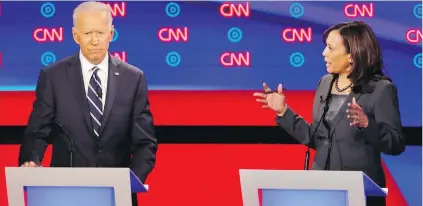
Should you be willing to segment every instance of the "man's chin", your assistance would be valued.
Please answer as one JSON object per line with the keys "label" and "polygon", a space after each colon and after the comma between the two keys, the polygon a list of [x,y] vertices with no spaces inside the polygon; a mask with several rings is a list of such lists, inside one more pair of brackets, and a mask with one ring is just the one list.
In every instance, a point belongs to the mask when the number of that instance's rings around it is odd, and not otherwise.
{"label": "man's chin", "polygon": [[106,54],[99,54],[97,55],[91,55],[89,59],[92,63],[93,63],[93,62],[98,64],[99,63],[101,62],[105,55]]}

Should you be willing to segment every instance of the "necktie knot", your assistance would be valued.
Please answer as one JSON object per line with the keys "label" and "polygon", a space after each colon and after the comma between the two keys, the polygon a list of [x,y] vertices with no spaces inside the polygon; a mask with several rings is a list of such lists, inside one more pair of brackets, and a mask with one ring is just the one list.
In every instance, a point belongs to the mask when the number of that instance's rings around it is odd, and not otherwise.
{"label": "necktie knot", "polygon": [[98,72],[100,68],[96,66],[95,65],[92,69],[94,75],[97,75],[97,71]]}

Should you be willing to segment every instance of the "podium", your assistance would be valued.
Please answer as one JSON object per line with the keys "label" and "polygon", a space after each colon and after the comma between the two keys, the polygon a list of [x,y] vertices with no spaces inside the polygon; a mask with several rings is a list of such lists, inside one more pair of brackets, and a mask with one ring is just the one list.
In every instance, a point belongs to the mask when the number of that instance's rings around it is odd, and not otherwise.
{"label": "podium", "polygon": [[34,168],[20,167],[6,167],[5,171],[9,206],[128,206],[132,205],[131,193],[147,192],[149,186],[142,183],[129,168],[92,168],[38,167]]}
{"label": "podium", "polygon": [[[239,169],[243,206],[297,206],[302,205],[325,206],[366,206],[365,196],[387,196],[387,190],[380,187],[364,173],[359,171],[334,171],[310,170],[306,171],[302,170],[257,170]],[[259,196],[259,190],[261,190],[261,202]]]}

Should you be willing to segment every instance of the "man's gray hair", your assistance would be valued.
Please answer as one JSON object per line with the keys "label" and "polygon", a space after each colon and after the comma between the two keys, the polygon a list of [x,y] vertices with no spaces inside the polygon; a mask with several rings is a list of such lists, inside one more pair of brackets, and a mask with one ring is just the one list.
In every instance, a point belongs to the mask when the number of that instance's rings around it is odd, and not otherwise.
{"label": "man's gray hair", "polygon": [[111,10],[109,6],[103,3],[99,2],[91,1],[87,1],[89,2],[84,2],[79,5],[74,9],[73,16],[73,26],[75,27],[77,20],[78,14],[81,12],[106,12],[109,23],[111,27],[113,20],[113,18],[111,12]]}

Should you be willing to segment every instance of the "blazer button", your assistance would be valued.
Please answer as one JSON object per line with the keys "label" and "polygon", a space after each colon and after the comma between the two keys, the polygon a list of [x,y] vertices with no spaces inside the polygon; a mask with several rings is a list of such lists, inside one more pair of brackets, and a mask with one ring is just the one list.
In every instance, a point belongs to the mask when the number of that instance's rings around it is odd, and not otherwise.
{"label": "blazer button", "polygon": [[98,152],[99,153],[100,153],[104,150],[99,149]]}

